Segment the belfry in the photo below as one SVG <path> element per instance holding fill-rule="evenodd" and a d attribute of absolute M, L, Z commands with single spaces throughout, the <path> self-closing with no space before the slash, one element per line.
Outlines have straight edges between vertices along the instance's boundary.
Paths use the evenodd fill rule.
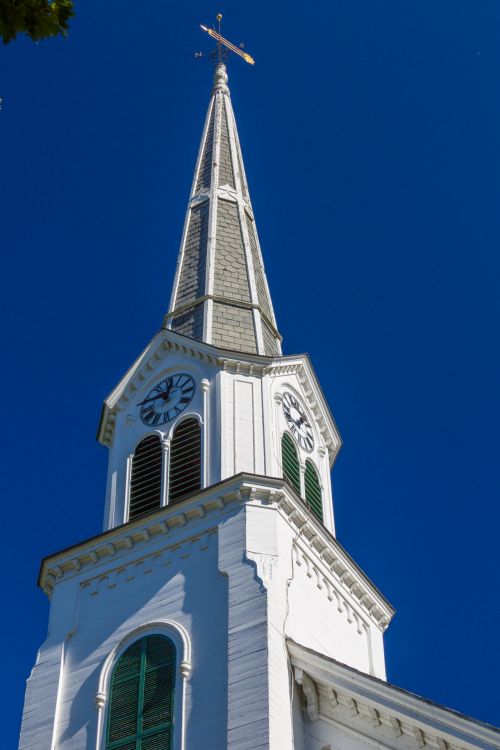
<path fill-rule="evenodd" d="M 341 446 L 340 436 L 308 355 L 283 355 L 260 246 L 229 89 L 226 65 L 218 60 L 185 220 L 172 296 L 161 327 L 104 402 L 97 439 L 110 450 L 102 532 L 43 559 L 38 583 L 51 601 L 49 630 L 27 684 L 19 750 L 374 750 L 454 750 L 500 748 L 499 731 L 392 686 L 386 679 L 383 635 L 394 613 L 392 606 L 336 539 L 330 471 Z"/>

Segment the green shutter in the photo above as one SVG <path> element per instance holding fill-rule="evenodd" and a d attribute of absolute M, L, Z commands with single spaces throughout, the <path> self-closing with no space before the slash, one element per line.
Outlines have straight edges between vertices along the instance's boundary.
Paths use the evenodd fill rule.
<path fill-rule="evenodd" d="M 300 479 L 300 468 L 296 449 L 291 437 L 286 433 L 284 433 L 282 439 L 282 453 L 283 473 L 285 478 L 289 480 L 299 496 L 301 494 Z"/>
<path fill-rule="evenodd" d="M 164 750 L 171 747 L 172 731 L 169 729 L 164 732 L 143 738 L 139 746 L 139 750 Z"/>
<path fill-rule="evenodd" d="M 171 721 L 173 705 L 173 681 L 175 665 L 173 649 L 165 649 L 165 638 L 161 636 L 151 636 L 146 645 L 146 657 L 144 679 L 142 727 L 144 731 Z"/>
<path fill-rule="evenodd" d="M 318 517 L 320 521 L 323 521 L 322 494 L 317 472 L 314 466 L 310 460 L 306 460 L 305 471 L 305 498 L 307 503 L 310 507 L 314 514 Z"/>
<path fill-rule="evenodd" d="M 135 642 L 122 654 L 113 671 L 108 719 L 106 750 L 171 750 L 172 740 L 175 667 L 175 649 L 170 640 L 164 636 L 152 635 Z"/>
<path fill-rule="evenodd" d="M 119 660 L 114 670 L 111 689 L 111 697 L 108 730 L 108 743 L 118 743 L 126 738 L 133 736 L 137 733 L 137 706 L 139 695 L 141 656 L 141 642 L 138 641 L 128 648 Z M 122 748 L 122 744 L 116 745 Z"/>

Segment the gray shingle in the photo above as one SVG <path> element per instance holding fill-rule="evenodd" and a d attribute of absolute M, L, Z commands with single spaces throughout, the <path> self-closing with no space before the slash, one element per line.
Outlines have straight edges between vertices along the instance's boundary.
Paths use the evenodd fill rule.
<path fill-rule="evenodd" d="M 235 182 L 234 178 L 233 167 L 230 149 L 228 126 L 225 107 L 222 107 L 220 146 L 219 163 L 219 185 L 228 185 L 234 188 Z"/>
<path fill-rule="evenodd" d="M 240 301 L 251 302 L 248 278 L 248 270 L 246 262 L 237 205 L 219 199 L 217 211 L 217 233 L 214 278 L 214 295 Z"/>
<path fill-rule="evenodd" d="M 200 168 L 196 188 L 196 192 L 210 188 L 211 180 L 213 146 L 214 126 L 214 108 L 212 108 L 211 116 L 204 148 L 201 160 Z"/>
<path fill-rule="evenodd" d="M 209 205 L 207 201 L 191 210 L 179 283 L 175 303 L 176 308 L 196 299 L 205 293 L 206 260 L 208 233 L 208 221 Z"/>
<path fill-rule="evenodd" d="M 205 142 L 200 156 L 195 194 L 210 188 L 210 195 L 206 201 L 189 209 L 189 220 L 170 325 L 172 329 L 191 337 L 203 340 L 208 304 L 198 300 L 212 297 L 212 321 L 207 340 L 218 346 L 249 352 L 273 355 L 280 353 L 279 338 L 270 324 L 273 320 L 272 304 L 267 288 L 264 269 L 259 249 L 254 221 L 244 212 L 244 219 L 240 219 L 242 201 L 251 210 L 243 170 L 243 164 L 229 96 L 226 87 L 217 83 L 215 85 L 209 110 Z M 254 321 L 254 312 L 249 304 L 257 305 L 266 320 L 262 319 L 262 341 L 259 349 Z M 237 203 L 219 197 L 216 190 L 220 186 L 228 186 L 239 193 Z M 215 154 L 218 154 L 218 184 L 211 184 Z M 213 200 L 217 200 L 215 227 L 209 225 Z M 240 172 L 240 186 L 235 179 L 235 164 Z M 250 256 L 254 279 L 249 278 L 250 270 L 247 260 Z M 231 150 L 231 139 L 235 145 L 234 162 Z M 241 220 L 246 223 L 246 232 L 242 232 Z M 208 276 L 209 267 L 213 272 L 209 283 Z M 215 237 L 209 238 L 210 231 L 215 232 Z M 215 143 L 217 133 L 220 143 Z M 257 292 L 252 299 L 252 289 Z M 208 251 L 213 254 L 209 261 Z"/>
<path fill-rule="evenodd" d="M 172 330 L 198 340 L 202 340 L 203 336 L 203 306 L 205 305 L 201 304 L 190 311 L 174 318 L 172 324 Z"/>
<path fill-rule="evenodd" d="M 272 318 L 271 311 L 271 306 L 264 278 L 264 270 L 262 265 L 255 232 L 254 223 L 247 215 L 246 219 L 251 251 L 253 267 L 257 291 L 259 305 L 266 316 L 270 319 Z"/>

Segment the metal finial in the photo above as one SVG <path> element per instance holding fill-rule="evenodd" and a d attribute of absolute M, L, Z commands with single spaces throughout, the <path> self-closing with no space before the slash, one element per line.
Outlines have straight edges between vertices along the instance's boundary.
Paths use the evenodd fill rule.
<path fill-rule="evenodd" d="M 225 62 L 218 62 L 215 69 L 214 78 L 214 84 L 213 91 L 221 91 L 224 93 L 229 94 L 229 90 L 227 85 L 228 77 Z"/>
<path fill-rule="evenodd" d="M 219 37 L 217 43 L 218 58 L 218 62 L 221 63 L 223 62 L 223 55 L 221 38 L 221 27 L 222 15 L 223 14 L 219 13 L 215 16 L 218 22 L 218 33 Z"/>

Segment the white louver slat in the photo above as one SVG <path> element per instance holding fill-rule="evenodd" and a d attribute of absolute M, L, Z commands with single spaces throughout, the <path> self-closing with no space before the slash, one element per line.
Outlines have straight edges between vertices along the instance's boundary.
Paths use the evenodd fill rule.
<path fill-rule="evenodd" d="M 194 492 L 198 491 L 201 487 L 201 429 L 196 419 L 188 418 L 179 423 L 174 433 L 171 444 L 170 451 L 169 498 L 169 503 L 173 503 Z"/>
<path fill-rule="evenodd" d="M 161 502 L 162 470 L 162 451 L 159 436 L 153 435 L 142 440 L 137 447 L 132 462 L 132 471 L 130 491 L 130 499 L 129 520 L 160 508 Z"/>

